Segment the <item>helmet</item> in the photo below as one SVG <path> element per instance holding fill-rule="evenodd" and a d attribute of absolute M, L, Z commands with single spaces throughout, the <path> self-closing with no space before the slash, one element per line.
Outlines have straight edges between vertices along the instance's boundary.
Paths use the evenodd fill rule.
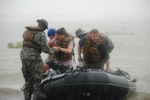
<path fill-rule="evenodd" d="M 47 35 L 50 36 L 54 36 L 56 32 L 56 29 L 52 28 L 51 27 L 48 31 Z"/>
<path fill-rule="evenodd" d="M 37 23 L 43 24 L 41 25 L 45 25 L 43 26 L 48 29 L 48 22 L 44 19 L 39 19 L 38 18 Z"/>
<path fill-rule="evenodd" d="M 84 34 L 85 31 L 80 28 L 78 28 L 75 33 L 77 37 L 80 35 Z"/>

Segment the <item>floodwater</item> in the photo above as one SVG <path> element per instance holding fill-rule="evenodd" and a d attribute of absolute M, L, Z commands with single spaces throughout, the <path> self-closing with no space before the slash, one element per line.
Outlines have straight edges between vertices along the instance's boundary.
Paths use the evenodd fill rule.
<path fill-rule="evenodd" d="M 150 52 L 149 54 L 150 48 L 150 35 L 146 36 L 147 35 L 138 35 L 132 34 L 134 35 L 107 35 L 113 40 L 115 47 L 111 54 L 110 53 L 111 61 L 111 67 L 118 67 L 123 70 L 128 72 L 130 74 L 135 78 L 137 79 L 137 92 L 133 94 L 129 95 L 128 100 L 150 100 L 150 77 L 149 79 L 150 73 L 150 64 L 149 66 L 150 58 Z M 16 49 L 0 48 L 0 99 L 3 100 L 22 100 L 24 99 L 23 94 L 20 90 L 21 86 L 24 84 L 24 80 L 21 71 L 20 51 L 22 49 Z M 42 54 L 43 59 L 47 58 L 46 57 L 46 54 Z M 76 45 L 77 46 L 78 39 L 75 39 Z M 77 48 L 75 48 L 75 53 L 77 56 Z"/>

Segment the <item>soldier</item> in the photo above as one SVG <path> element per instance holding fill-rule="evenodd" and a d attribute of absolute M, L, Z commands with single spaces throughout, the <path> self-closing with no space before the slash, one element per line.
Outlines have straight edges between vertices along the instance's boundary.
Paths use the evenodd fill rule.
<path fill-rule="evenodd" d="M 22 64 L 22 70 L 23 76 L 25 80 L 25 85 L 24 94 L 25 100 L 31 100 L 31 95 L 33 95 L 33 100 L 42 100 L 44 99 L 44 95 L 42 93 L 40 89 L 40 85 L 43 73 L 44 73 L 42 69 L 43 63 L 40 53 L 41 55 L 41 51 L 42 52 L 53 55 L 54 53 L 54 51 L 49 47 L 48 42 L 45 35 L 44 30 L 48 28 L 48 22 L 44 19 L 39 19 L 37 20 L 38 26 L 34 27 L 29 27 L 31 26 L 26 27 L 25 26 L 26 30 L 23 34 L 23 45 L 22 49 L 20 53 Z"/>

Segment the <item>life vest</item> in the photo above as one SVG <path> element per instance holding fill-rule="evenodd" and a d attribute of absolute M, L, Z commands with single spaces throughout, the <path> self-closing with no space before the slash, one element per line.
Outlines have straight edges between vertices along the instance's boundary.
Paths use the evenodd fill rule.
<path fill-rule="evenodd" d="M 37 27 L 26 27 L 27 30 L 23 33 L 23 47 L 28 47 L 33 48 L 37 50 L 40 50 L 40 46 L 34 41 L 35 34 L 39 31 L 42 31 L 41 28 Z"/>
<path fill-rule="evenodd" d="M 111 53 L 114 48 L 114 45 L 110 38 L 102 33 L 100 33 L 100 36 L 105 40 L 103 40 L 109 54 L 110 53 Z M 82 37 L 91 33 L 88 32 L 82 35 L 80 36 Z"/>
<path fill-rule="evenodd" d="M 101 61 L 100 60 L 101 55 L 99 51 L 99 47 L 103 42 L 104 41 L 103 37 L 99 37 L 101 38 L 95 43 L 92 42 L 90 37 L 88 33 L 86 37 L 86 42 L 84 46 L 83 47 L 83 57 L 86 63 L 93 63 Z"/>
<path fill-rule="evenodd" d="M 63 61 L 67 61 L 72 59 L 73 52 L 73 50 L 71 54 L 67 54 L 60 51 L 56 53 L 55 54 L 55 58 L 58 60 Z M 68 46 L 69 42 L 73 40 L 74 38 L 72 35 L 68 34 L 66 38 L 63 42 L 56 41 L 56 46 L 63 48 L 68 48 Z"/>

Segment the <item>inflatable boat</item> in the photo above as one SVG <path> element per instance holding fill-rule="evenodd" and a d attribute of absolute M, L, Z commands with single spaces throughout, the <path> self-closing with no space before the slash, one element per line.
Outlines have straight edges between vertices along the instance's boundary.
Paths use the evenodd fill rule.
<path fill-rule="evenodd" d="M 43 81 L 41 84 L 41 88 L 43 92 L 47 97 L 47 100 L 125 100 L 125 99 L 129 92 L 135 92 L 136 90 L 136 80 L 130 76 L 127 72 L 122 71 L 119 69 L 117 69 L 117 71 L 108 72 L 103 70 L 93 69 L 81 69 L 79 70 L 75 70 L 69 71 L 65 73 L 57 75 L 51 76 Z"/>

